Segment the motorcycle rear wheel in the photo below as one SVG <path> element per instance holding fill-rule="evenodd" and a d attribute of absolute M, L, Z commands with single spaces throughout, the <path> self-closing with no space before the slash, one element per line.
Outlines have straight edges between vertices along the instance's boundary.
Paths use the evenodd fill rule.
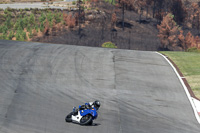
<path fill-rule="evenodd" d="M 80 124 L 83 125 L 90 125 L 88 124 L 92 123 L 92 116 L 90 115 L 85 115 L 87 116 L 83 116 L 80 121 Z"/>

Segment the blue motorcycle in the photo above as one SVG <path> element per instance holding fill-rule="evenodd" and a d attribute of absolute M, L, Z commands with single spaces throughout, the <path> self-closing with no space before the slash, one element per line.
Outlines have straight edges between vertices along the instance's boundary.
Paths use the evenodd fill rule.
<path fill-rule="evenodd" d="M 76 110 L 75 106 L 73 109 L 73 112 L 72 112 L 66 116 L 65 121 L 68 122 L 72 122 L 77 123 L 83 125 L 92 125 L 94 118 L 95 120 L 98 116 L 97 109 L 94 107 L 87 108 L 83 109 L 82 110 L 80 105 L 79 104 L 79 109 Z"/>

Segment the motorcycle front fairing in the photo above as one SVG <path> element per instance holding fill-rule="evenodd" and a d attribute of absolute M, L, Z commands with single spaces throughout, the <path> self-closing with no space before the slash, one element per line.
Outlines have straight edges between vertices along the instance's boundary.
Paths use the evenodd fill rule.
<path fill-rule="evenodd" d="M 97 118 L 98 114 L 96 108 L 94 107 L 91 109 L 89 109 L 81 110 L 80 113 L 81 116 L 84 116 L 88 114 L 91 114 L 93 118 L 93 120 Z"/>
<path fill-rule="evenodd" d="M 80 123 L 80 121 L 83 116 L 82 117 L 79 110 L 78 113 L 78 114 L 74 116 L 73 114 L 72 117 L 72 121 L 75 122 Z"/>
<path fill-rule="evenodd" d="M 95 107 L 94 107 L 90 109 L 79 110 L 77 115 L 73 116 L 75 115 L 72 115 L 72 120 L 73 122 L 80 123 L 81 118 L 84 116 L 88 115 L 88 114 L 92 115 L 92 120 L 96 119 L 98 115 L 97 111 Z M 80 106 L 79 107 L 80 109 Z"/>

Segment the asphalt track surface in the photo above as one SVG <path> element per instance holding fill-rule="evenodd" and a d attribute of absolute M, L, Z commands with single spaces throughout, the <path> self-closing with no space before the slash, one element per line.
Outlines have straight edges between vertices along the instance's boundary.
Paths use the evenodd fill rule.
<path fill-rule="evenodd" d="M 86 47 L 65 45 L 6 41 L 0 40 L 0 133 L 94 133 L 200 133 L 200 126 L 195 118 L 192 108 L 181 84 L 178 78 L 171 67 L 163 57 L 153 52 L 134 51 Z M 73 107 L 88 101 L 93 101 L 98 98 L 102 104 L 99 113 L 99 117 L 94 122 L 94 126 L 81 126 L 77 124 L 69 123 L 65 123 L 65 116 L 72 111 Z"/>

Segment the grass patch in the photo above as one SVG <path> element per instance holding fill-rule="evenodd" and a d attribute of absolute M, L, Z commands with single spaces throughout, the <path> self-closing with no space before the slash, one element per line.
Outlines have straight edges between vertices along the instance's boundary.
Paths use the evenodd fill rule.
<path fill-rule="evenodd" d="M 114 43 L 110 42 L 106 42 L 102 44 L 102 47 L 107 48 L 117 48 L 117 47 Z"/>
<path fill-rule="evenodd" d="M 165 54 L 167 56 L 175 62 L 175 63 L 186 78 L 192 89 L 195 95 L 199 98 L 200 98 L 200 53 L 196 52 L 175 52 L 167 51 L 163 51 L 159 53 L 161 53 Z"/>
<path fill-rule="evenodd" d="M 116 4 L 116 1 L 114 0 L 106 0 L 104 1 L 114 5 Z"/>

